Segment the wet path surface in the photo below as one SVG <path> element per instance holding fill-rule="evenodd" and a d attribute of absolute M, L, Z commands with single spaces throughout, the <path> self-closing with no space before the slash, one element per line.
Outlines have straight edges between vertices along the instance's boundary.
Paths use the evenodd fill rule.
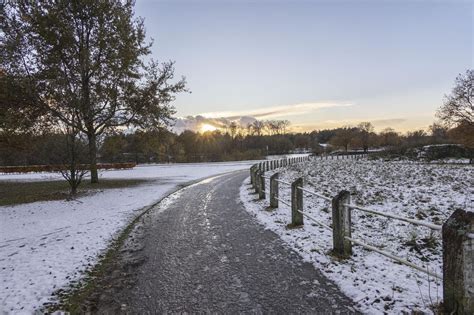
<path fill-rule="evenodd" d="M 260 226 L 252 216 L 246 212 L 238 198 L 240 186 L 247 175 L 246 171 L 219 176 L 191 186 L 178 193 L 177 197 L 166 203 L 166 210 L 154 209 L 142 219 L 139 236 L 134 236 L 135 250 L 123 250 L 129 262 L 126 268 L 127 282 L 118 289 L 103 292 L 95 312 L 103 313 L 155 314 L 160 313 L 293 313 L 326 313 L 354 313 L 351 301 L 340 292 L 333 283 L 328 280 L 309 263 L 302 262 L 301 257 L 285 246 L 278 236 Z"/>

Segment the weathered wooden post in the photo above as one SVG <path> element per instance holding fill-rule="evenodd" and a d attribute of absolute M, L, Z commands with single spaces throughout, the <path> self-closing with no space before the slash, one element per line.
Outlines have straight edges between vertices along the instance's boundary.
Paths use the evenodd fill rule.
<path fill-rule="evenodd" d="M 257 169 L 257 165 L 255 164 L 251 166 L 250 171 L 250 176 L 252 187 L 255 187 L 255 172 Z"/>
<path fill-rule="evenodd" d="M 279 196 L 279 182 L 277 181 L 279 178 L 279 173 L 274 173 L 270 178 L 270 208 L 278 208 L 279 205 L 277 197 L 278 198 Z"/>
<path fill-rule="evenodd" d="M 350 204 L 350 192 L 343 190 L 336 196 L 332 200 L 333 239 L 333 250 L 335 254 L 341 257 L 349 257 L 352 253 L 352 246 L 351 242 L 345 239 L 345 237 L 351 237 L 351 209 L 343 204 Z"/>
<path fill-rule="evenodd" d="M 298 187 L 303 187 L 303 178 L 298 178 L 292 183 L 291 188 L 291 200 L 292 218 L 291 227 L 297 227 L 303 225 L 303 215 L 297 210 L 303 211 L 303 192 L 300 188 L 299 190 Z"/>
<path fill-rule="evenodd" d="M 261 172 L 259 169 L 257 169 L 254 174 L 255 178 L 255 186 L 254 184 L 255 193 L 259 193 L 260 189 L 260 180 L 259 180 Z"/>
<path fill-rule="evenodd" d="M 264 172 L 260 172 L 258 180 L 259 180 L 259 192 L 258 190 L 259 195 L 259 199 L 265 199 L 265 183 Z"/>
<path fill-rule="evenodd" d="M 446 314 L 474 314 L 474 212 L 468 212 L 464 210 L 457 209 L 443 225 L 442 229 L 443 251 L 443 293 L 444 299 L 443 306 Z"/>

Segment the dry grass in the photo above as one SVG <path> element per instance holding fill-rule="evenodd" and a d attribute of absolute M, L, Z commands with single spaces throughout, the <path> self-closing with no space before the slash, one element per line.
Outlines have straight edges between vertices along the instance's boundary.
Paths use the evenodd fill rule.
<path fill-rule="evenodd" d="M 29 203 L 40 201 L 63 200 L 69 198 L 69 184 L 65 181 L 34 181 L 28 182 L 6 181 L 0 181 L 0 206 L 5 206 Z M 122 188 L 136 186 L 147 182 L 146 180 L 132 179 L 103 179 L 97 184 L 90 184 L 90 182 L 86 180 L 81 184 L 78 190 L 78 196 L 87 194 L 106 189 Z"/>

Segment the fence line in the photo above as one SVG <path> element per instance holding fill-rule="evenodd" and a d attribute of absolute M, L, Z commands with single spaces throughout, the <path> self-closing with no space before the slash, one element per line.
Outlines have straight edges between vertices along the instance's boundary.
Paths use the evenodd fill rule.
<path fill-rule="evenodd" d="M 278 208 L 278 201 L 291 208 L 291 226 L 303 225 L 303 217 L 307 218 L 324 228 L 333 232 L 333 253 L 344 258 L 349 258 L 352 254 L 352 244 L 357 245 L 380 254 L 400 263 L 427 274 L 432 277 L 443 281 L 444 306 L 447 311 L 455 310 L 462 314 L 469 314 L 474 313 L 474 241 L 474 213 L 457 209 L 443 225 L 439 225 L 379 211 L 358 206 L 350 203 L 350 193 L 344 190 L 332 198 L 325 196 L 320 193 L 304 188 L 302 178 L 298 178 L 292 183 L 279 179 L 279 173 L 274 173 L 271 177 L 264 175 L 265 171 L 273 170 L 295 164 L 310 161 L 310 156 L 262 162 L 251 167 L 250 173 L 252 185 L 259 194 L 259 199 L 265 199 L 266 195 L 270 195 L 270 208 Z M 351 209 L 358 210 L 380 216 L 397 220 L 442 232 L 443 246 L 443 277 L 400 257 L 351 237 Z M 332 202 L 332 227 L 316 219 L 303 211 L 303 192 Z M 291 187 L 291 204 L 278 197 L 279 183 Z M 320 156 L 312 159 L 358 159 L 367 157 L 367 153 L 362 155 L 334 156 Z M 270 180 L 270 193 L 265 192 L 265 179 Z"/>

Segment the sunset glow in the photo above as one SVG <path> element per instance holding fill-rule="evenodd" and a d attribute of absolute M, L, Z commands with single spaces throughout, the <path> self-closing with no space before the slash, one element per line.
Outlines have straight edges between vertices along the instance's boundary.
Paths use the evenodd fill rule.
<path fill-rule="evenodd" d="M 217 130 L 218 128 L 212 125 L 208 124 L 202 124 L 200 127 L 200 131 L 204 133 L 205 132 L 211 132 Z"/>

